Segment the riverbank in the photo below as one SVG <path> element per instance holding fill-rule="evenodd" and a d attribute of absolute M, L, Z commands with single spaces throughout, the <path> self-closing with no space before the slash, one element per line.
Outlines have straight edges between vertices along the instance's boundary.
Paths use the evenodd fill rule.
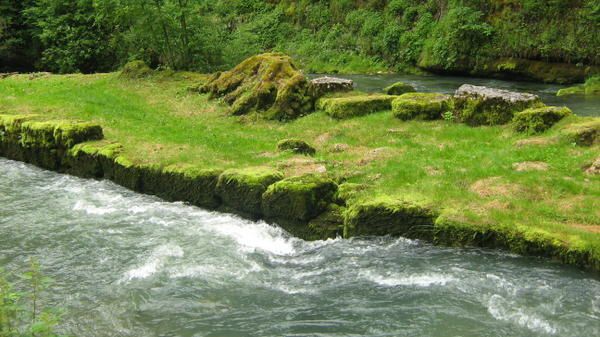
<path fill-rule="evenodd" d="M 312 239 L 345 234 L 349 236 L 383 234 L 361 226 L 374 219 L 379 223 L 397 215 L 418 219 L 412 229 L 394 233 L 451 245 L 469 244 L 507 248 L 517 253 L 542 255 L 594 270 L 600 270 L 600 217 L 599 211 L 600 179 L 584 171 L 598 156 L 598 145 L 587 147 L 574 145 L 567 131 L 592 120 L 571 116 L 541 136 L 531 137 L 514 132 L 510 126 L 472 127 L 447 121 L 402 121 L 393 117 L 390 111 L 342 121 L 333 120 L 320 111 L 288 123 L 227 116 L 226 108 L 186 89 L 203 80 L 204 76 L 190 73 L 176 76 L 158 76 L 143 80 L 122 80 L 117 74 L 46 76 L 32 78 L 26 74 L 0 80 L 0 115 L 27 115 L 23 123 L 3 116 L 3 144 L 13 136 L 13 154 L 4 147 L 1 155 L 34 163 L 46 168 L 88 177 L 105 177 L 139 192 L 156 194 L 170 200 L 183 200 L 206 208 L 237 212 L 251 218 L 267 218 L 302 237 Z M 290 138 L 304 139 L 316 149 L 314 157 L 277 151 L 277 142 Z M 289 178 L 310 174 L 316 181 L 298 181 Z M 315 200 L 312 193 L 316 188 L 327 198 Z M 80 129 L 68 121 L 90 122 Z M 67 130 L 84 130 L 60 137 Z M 96 140 L 73 146 L 77 141 Z M 82 135 L 71 142 L 71 135 Z"/>

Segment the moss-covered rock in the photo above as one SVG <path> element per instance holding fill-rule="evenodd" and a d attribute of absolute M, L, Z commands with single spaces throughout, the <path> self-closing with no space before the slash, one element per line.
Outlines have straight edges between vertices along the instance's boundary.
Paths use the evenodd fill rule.
<path fill-rule="evenodd" d="M 567 116 L 572 115 L 572 111 L 568 107 L 563 107 L 545 106 L 547 107 L 534 108 L 515 113 L 513 120 L 513 124 L 516 131 L 532 134 L 544 132 L 550 128 L 559 121 Z"/>
<path fill-rule="evenodd" d="M 358 201 L 349 206 L 348 210 L 345 215 L 344 237 L 363 236 L 376 236 L 381 235 L 404 236 L 415 238 L 427 238 L 431 236 L 434 224 L 437 217 L 437 213 L 429 203 L 425 201 L 416 199 L 397 198 L 387 197 L 375 197 L 365 201 Z"/>
<path fill-rule="evenodd" d="M 454 115 L 457 120 L 472 126 L 485 125 L 496 125 L 505 124 L 511 121 L 515 113 L 530 108 L 543 106 L 538 96 L 532 94 L 512 92 L 505 90 L 476 86 L 465 84 L 458 89 L 454 96 Z"/>
<path fill-rule="evenodd" d="M 402 120 L 409 120 L 414 119 L 429 120 L 440 119 L 443 113 L 450 110 L 452 104 L 451 97 L 447 95 L 435 93 L 406 93 L 395 99 L 392 103 L 392 111 L 394 116 Z"/>
<path fill-rule="evenodd" d="M 564 127 L 561 131 L 562 134 L 567 137 L 568 140 L 580 146 L 590 146 L 600 144 L 600 118 L 594 118 L 587 121 L 579 123 L 570 124 Z"/>
<path fill-rule="evenodd" d="M 122 149 L 121 144 L 117 143 L 87 142 L 76 145 L 67 152 L 65 163 L 67 167 L 66 172 L 73 175 L 86 178 L 104 178 L 111 179 L 113 175 L 114 160 L 120 153 Z"/>
<path fill-rule="evenodd" d="M 135 60 L 129 62 L 124 65 L 121 71 L 120 76 L 124 78 L 131 79 L 138 79 L 146 77 L 152 75 L 153 71 L 144 61 L 139 60 Z"/>
<path fill-rule="evenodd" d="M 308 227 L 314 234 L 314 238 L 322 240 L 339 237 L 343 236 L 344 224 L 344 215 L 345 209 L 337 204 L 330 204 L 324 212 L 314 219 L 309 222 Z"/>
<path fill-rule="evenodd" d="M 221 97 L 225 102 L 231 106 L 231 114 L 236 115 L 244 115 L 252 112 L 256 112 L 269 119 L 282 120 L 290 120 L 307 114 L 313 111 L 314 101 L 310 93 L 310 85 L 307 79 L 298 69 L 289 56 L 277 53 L 267 53 L 248 58 L 231 70 L 226 72 L 215 74 L 199 91 L 209 93 L 211 98 Z"/>
<path fill-rule="evenodd" d="M 391 110 L 391 102 L 398 96 L 375 94 L 373 95 L 360 95 L 340 97 L 322 98 L 317 103 L 317 108 L 324 111 L 328 115 L 337 119 L 345 119 L 353 117 L 360 116 L 380 111 Z"/>
<path fill-rule="evenodd" d="M 600 76 L 596 76 L 590 78 L 582 85 L 561 89 L 557 92 L 557 96 L 566 96 L 579 95 L 596 96 L 600 95 Z"/>
<path fill-rule="evenodd" d="M 284 174 L 269 168 L 259 167 L 254 168 L 238 169 L 231 169 L 224 172 L 220 175 L 216 187 L 217 195 L 222 199 L 224 206 L 244 215 L 256 217 L 262 215 L 262 210 L 261 206 L 262 200 L 262 196 L 270 185 L 282 179 Z"/>
<path fill-rule="evenodd" d="M 199 168 L 191 166 L 170 166 L 166 167 L 152 166 L 144 166 L 141 170 L 141 175 L 140 192 L 148 194 L 156 195 L 168 201 L 184 201 L 196 206 L 211 209 L 216 209 L 220 204 L 220 200 L 216 192 L 216 187 L 221 170 Z"/>
<path fill-rule="evenodd" d="M 397 82 L 385 88 L 384 89 L 384 93 L 388 95 L 401 95 L 407 93 L 415 92 L 416 91 L 414 87 L 410 85 L 403 82 Z"/>
<path fill-rule="evenodd" d="M 342 183 L 338 186 L 338 190 L 336 194 L 336 202 L 341 205 L 345 205 L 349 202 L 356 200 L 360 195 L 360 194 L 368 188 L 368 186 L 364 184 L 350 183 L 346 182 Z"/>
<path fill-rule="evenodd" d="M 278 151 L 290 151 L 294 153 L 301 154 L 310 155 L 314 155 L 316 152 L 315 148 L 310 145 L 306 142 L 302 140 L 298 139 L 285 139 L 278 142 L 277 147 Z"/>
<path fill-rule="evenodd" d="M 288 178 L 277 182 L 268 187 L 262 198 L 262 207 L 264 216 L 269 219 L 305 222 L 314 218 L 321 214 L 333 200 L 335 194 L 337 190 L 337 185 L 330 179 L 318 175 L 310 174 L 304 176 Z"/>

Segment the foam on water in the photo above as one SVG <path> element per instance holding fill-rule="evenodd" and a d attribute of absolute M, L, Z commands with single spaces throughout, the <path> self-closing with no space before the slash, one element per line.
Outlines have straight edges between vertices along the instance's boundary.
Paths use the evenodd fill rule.
<path fill-rule="evenodd" d="M 435 247 L 419 241 L 400 238 L 342 239 L 308 242 L 293 238 L 280 228 L 261 222 L 247 221 L 236 216 L 207 211 L 179 203 L 166 203 L 154 197 L 139 195 L 108 182 L 84 180 L 43 171 L 21 164 L 0 159 L 0 192 L 0 259 L 7 270 L 21 270 L 30 256 L 38 256 L 46 274 L 56 280 L 56 289 L 47 295 L 48 301 L 67 311 L 62 328 L 65 335 L 90 336 L 292 336 L 459 336 L 476 335 L 503 336 L 600 336 L 600 282 L 589 275 L 570 268 L 504 253 Z"/>

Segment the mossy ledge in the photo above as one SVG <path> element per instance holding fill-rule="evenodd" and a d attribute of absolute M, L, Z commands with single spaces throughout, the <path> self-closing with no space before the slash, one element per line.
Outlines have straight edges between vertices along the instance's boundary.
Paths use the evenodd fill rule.
<path fill-rule="evenodd" d="M 459 220 L 446 210 L 432 206 L 431 202 L 417 196 L 379 196 L 365 200 L 356 198 L 344 192 L 346 184 L 339 185 L 325 177 L 316 175 L 286 178 L 281 173 L 270 168 L 259 167 L 225 171 L 188 166 L 158 166 L 133 163 L 123 156 L 120 145 L 103 140 L 102 128 L 98 124 L 59 120 L 44 120 L 39 115 L 0 115 L 0 156 L 33 164 L 43 168 L 86 178 L 104 178 L 140 193 L 155 195 L 169 201 L 182 201 L 211 210 L 220 210 L 236 213 L 248 218 L 277 222 L 294 235 L 310 240 L 331 238 L 341 235 L 345 237 L 389 235 L 421 239 L 448 246 L 476 246 L 506 249 L 519 254 L 542 256 L 600 273 L 600 255 L 587 247 L 569 245 L 543 232 L 502 226 L 468 224 Z"/>

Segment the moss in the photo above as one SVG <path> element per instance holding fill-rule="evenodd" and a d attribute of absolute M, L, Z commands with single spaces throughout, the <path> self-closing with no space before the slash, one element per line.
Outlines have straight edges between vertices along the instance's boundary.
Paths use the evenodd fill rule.
<path fill-rule="evenodd" d="M 336 196 L 336 202 L 342 205 L 346 205 L 347 202 L 354 200 L 359 196 L 361 192 L 367 190 L 368 186 L 364 184 L 348 183 L 343 183 L 338 186 L 338 190 Z"/>
<path fill-rule="evenodd" d="M 222 200 L 225 206 L 244 215 L 256 217 L 262 214 L 261 202 L 263 193 L 266 191 L 268 186 L 282 179 L 283 177 L 282 173 L 269 168 L 259 167 L 254 168 L 238 169 L 227 170 L 219 176 L 216 188 L 217 194 Z"/>
<path fill-rule="evenodd" d="M 418 198 L 395 198 L 385 196 L 381 197 L 376 197 L 363 201 L 358 201 L 349 206 L 348 210 L 345 215 L 345 220 L 344 237 L 380 235 L 405 236 L 413 238 L 427 238 L 431 236 L 434 223 L 437 217 L 437 213 L 428 202 Z"/>
<path fill-rule="evenodd" d="M 278 142 L 277 147 L 278 151 L 290 151 L 299 154 L 314 155 L 316 152 L 315 148 L 311 146 L 303 140 L 297 139 L 285 139 Z"/>
<path fill-rule="evenodd" d="M 582 146 L 591 146 L 596 144 L 600 144 L 600 118 L 594 118 L 586 122 L 570 124 L 564 127 L 561 132 L 569 141 L 577 145 Z"/>
<path fill-rule="evenodd" d="M 391 110 L 391 102 L 398 96 L 376 94 L 374 95 L 359 95 L 342 97 L 326 98 L 320 99 L 317 104 L 317 108 L 326 112 L 326 114 L 336 119 L 344 119 L 368 114 L 380 111 Z"/>
<path fill-rule="evenodd" d="M 201 92 L 209 93 L 211 98 L 221 97 L 225 103 L 231 105 L 231 114 L 236 115 L 244 115 L 252 112 L 256 112 L 269 119 L 280 120 L 290 120 L 307 114 L 313 111 L 314 101 L 310 93 L 310 85 L 307 79 L 298 69 L 289 56 L 278 53 L 267 53 L 248 58 L 230 71 L 216 74 L 200 89 Z"/>
<path fill-rule="evenodd" d="M 190 166 L 181 167 L 177 166 L 162 167 L 158 166 L 144 166 L 141 170 L 140 192 L 148 194 L 156 195 L 167 201 L 183 201 L 191 204 L 197 206 L 210 209 L 216 209 L 220 204 L 220 200 L 216 193 L 216 187 L 218 179 L 222 171 L 213 169 L 206 169 Z"/>
<path fill-rule="evenodd" d="M 315 239 L 324 240 L 326 239 L 339 237 L 343 236 L 344 224 L 344 214 L 345 210 L 344 208 L 334 204 L 330 204 L 322 214 L 309 222 L 308 227 L 314 233 Z"/>
<path fill-rule="evenodd" d="M 429 120 L 440 119 L 443 113 L 451 109 L 451 97 L 447 95 L 434 93 L 407 93 L 395 99 L 392 103 L 392 109 L 394 116 L 402 120 L 420 119 L 425 120 Z"/>
<path fill-rule="evenodd" d="M 556 107 L 546 106 L 548 107 L 534 108 L 515 113 L 513 120 L 513 124 L 516 131 L 521 132 L 525 132 L 531 134 L 540 133 L 546 131 L 559 121 L 568 116 L 572 115 L 572 111 L 566 107 Z"/>
<path fill-rule="evenodd" d="M 92 142 L 90 143 L 84 143 L 76 145 L 71 149 L 67 153 L 66 159 L 67 173 L 81 177 L 90 178 L 101 178 L 113 176 L 114 160 L 118 155 L 123 147 L 117 143 L 104 143 Z"/>
<path fill-rule="evenodd" d="M 582 85 L 561 89 L 557 92 L 557 96 L 582 95 L 591 96 L 595 96 L 600 95 L 600 76 L 594 76 L 596 77 L 591 77 Z"/>
<path fill-rule="evenodd" d="M 451 246 L 472 246 L 505 249 L 518 254 L 548 257 L 573 265 L 594 270 L 600 270 L 600 261 L 586 248 L 575 245 L 569 246 L 564 242 L 553 237 L 545 231 L 527 228 L 519 228 L 499 226 L 466 224 L 455 220 L 454 211 L 444 212 L 436 221 L 433 233 L 433 243 Z"/>
<path fill-rule="evenodd" d="M 133 79 L 138 79 L 150 76 L 153 72 L 151 68 L 143 61 L 139 60 L 131 61 L 124 65 L 121 71 L 120 76 L 124 78 Z"/>
<path fill-rule="evenodd" d="M 80 123 L 69 121 L 45 121 L 41 122 L 29 121 L 21 124 L 22 140 L 22 145 L 27 146 L 58 147 L 68 149 L 79 143 L 87 141 L 98 140 L 103 138 L 102 128 L 98 125 L 90 123 Z"/>
<path fill-rule="evenodd" d="M 384 89 L 384 93 L 388 95 L 401 95 L 407 93 L 415 92 L 416 91 L 414 87 L 410 85 L 403 82 L 397 82 L 389 86 Z"/>
<path fill-rule="evenodd" d="M 314 218 L 323 212 L 329 204 L 333 202 L 334 195 L 337 190 L 337 185 L 331 180 L 327 178 L 312 174 L 303 176 L 288 178 L 275 183 L 268 187 L 262 198 L 262 207 L 264 216 L 269 219 L 298 221 L 305 222 Z"/>

